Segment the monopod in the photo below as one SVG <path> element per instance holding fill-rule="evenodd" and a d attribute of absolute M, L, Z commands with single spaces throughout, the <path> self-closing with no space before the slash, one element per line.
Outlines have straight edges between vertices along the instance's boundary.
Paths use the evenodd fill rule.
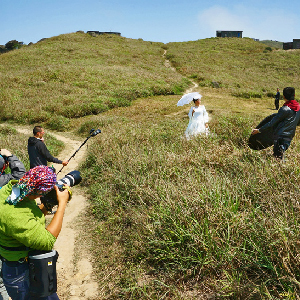
<path fill-rule="evenodd" d="M 80 146 L 69 159 L 68 162 L 72 159 L 81 148 L 88 140 L 90 138 L 95 136 L 100 133 L 101 133 L 101 130 L 100 129 L 94 130 L 96 129 L 91 129 L 89 135 L 85 140 Z M 61 172 L 64 167 L 64 165 L 58 172 L 57 174 L 59 174 Z"/>

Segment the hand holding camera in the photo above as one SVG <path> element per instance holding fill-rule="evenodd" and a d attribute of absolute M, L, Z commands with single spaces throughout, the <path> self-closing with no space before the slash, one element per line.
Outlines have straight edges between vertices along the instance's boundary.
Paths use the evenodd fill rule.
<path fill-rule="evenodd" d="M 56 194 L 56 195 L 58 206 L 65 205 L 66 205 L 69 200 L 70 196 L 69 192 L 70 190 L 68 188 L 61 190 L 59 188 L 56 184 L 54 187 Z"/>
<path fill-rule="evenodd" d="M 45 195 L 41 197 L 41 203 L 43 204 L 47 211 L 52 211 L 52 208 L 60 203 L 60 201 L 64 201 L 64 196 L 62 196 L 62 191 L 68 197 L 67 201 L 71 199 L 72 195 L 72 193 L 70 187 L 74 186 L 80 183 L 82 179 L 79 171 L 74 170 L 74 171 L 69 172 L 66 176 L 56 182 L 54 189 L 53 189 Z M 64 191 L 67 190 L 67 192 Z"/>

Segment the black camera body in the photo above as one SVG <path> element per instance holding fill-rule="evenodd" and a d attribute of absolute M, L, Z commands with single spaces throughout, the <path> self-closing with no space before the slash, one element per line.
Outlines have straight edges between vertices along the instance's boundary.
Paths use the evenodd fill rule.
<path fill-rule="evenodd" d="M 69 172 L 66 176 L 61 179 L 57 181 L 55 185 L 59 188 L 60 191 L 63 191 L 65 188 L 65 184 L 70 187 L 74 186 L 80 183 L 82 179 L 79 171 L 74 170 L 74 171 Z M 53 207 L 58 204 L 56 192 L 54 188 L 45 195 L 40 198 L 41 202 L 45 206 L 46 210 L 51 212 Z"/>

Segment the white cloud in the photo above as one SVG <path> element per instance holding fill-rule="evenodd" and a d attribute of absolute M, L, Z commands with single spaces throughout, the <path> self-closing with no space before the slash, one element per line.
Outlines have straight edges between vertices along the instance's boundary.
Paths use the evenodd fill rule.
<path fill-rule="evenodd" d="M 201 12 L 198 17 L 199 18 L 200 32 L 206 36 L 216 36 L 216 30 L 236 30 L 243 31 L 243 36 L 252 38 L 276 40 L 284 42 L 292 41 L 294 38 L 298 38 L 297 34 L 300 30 L 300 24 L 296 14 L 286 12 L 273 9 L 256 9 L 239 5 L 234 7 L 228 8 L 221 6 L 213 6 Z M 288 15 L 288 18 L 284 17 Z"/>

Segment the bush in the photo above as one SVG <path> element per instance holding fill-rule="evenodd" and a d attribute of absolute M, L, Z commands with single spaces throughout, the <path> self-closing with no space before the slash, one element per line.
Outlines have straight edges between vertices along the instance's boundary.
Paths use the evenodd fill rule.
<path fill-rule="evenodd" d="M 23 45 L 16 40 L 12 40 L 10 41 L 5 44 L 5 48 L 8 50 L 12 50 L 20 48 Z"/>
<path fill-rule="evenodd" d="M 69 129 L 70 120 L 69 119 L 59 115 L 58 116 L 54 116 L 49 120 L 46 123 L 47 126 L 51 129 L 59 131 L 64 131 L 68 129 Z"/>

